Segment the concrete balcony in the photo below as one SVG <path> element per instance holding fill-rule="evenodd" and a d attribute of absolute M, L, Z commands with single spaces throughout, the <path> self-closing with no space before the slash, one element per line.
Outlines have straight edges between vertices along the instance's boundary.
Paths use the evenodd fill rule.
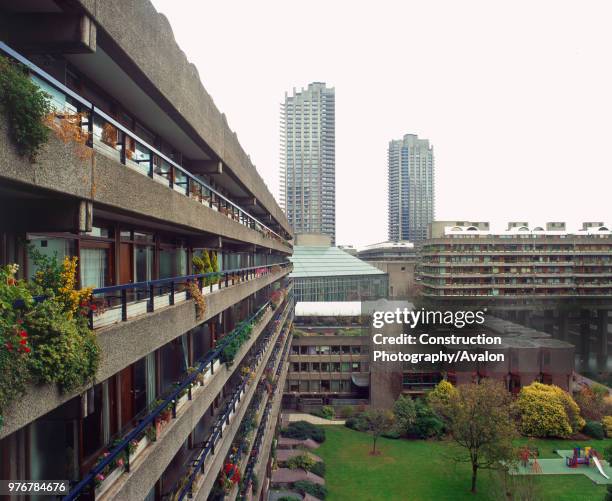
<path fill-rule="evenodd" d="M 266 286 L 284 277 L 292 270 L 289 266 L 274 272 L 218 290 L 205 296 L 207 307 L 204 317 L 198 321 L 193 301 L 184 301 L 146 313 L 131 319 L 98 329 L 97 332 L 101 355 L 100 365 L 96 379 L 100 382 L 104 380 L 191 329 L 211 318 Z M 5 437 L 85 391 L 86 387 L 64 393 L 56 385 L 31 385 L 23 396 L 7 409 L 4 426 L 0 430 L 0 438 Z"/>
<path fill-rule="evenodd" d="M 153 487 L 211 405 L 213 401 L 236 371 L 247 354 L 259 341 L 265 331 L 270 328 L 274 329 L 263 345 L 261 354 L 256 360 L 256 374 L 260 377 L 270 356 L 273 346 L 292 307 L 292 302 L 287 302 L 281 311 L 279 324 L 271 324 L 271 320 L 278 315 L 269 309 L 260 317 L 253 329 L 249 338 L 239 349 L 231 366 L 215 362 L 214 371 L 206 370 L 203 385 L 192 390 L 190 400 L 186 400 L 176 411 L 176 416 L 167 423 L 158 434 L 156 442 L 150 442 L 139 457 L 131 465 L 129 471 L 121 471 L 110 487 L 101 495 L 96 495 L 96 499 L 109 500 L 122 500 L 143 499 Z M 222 423 L 222 439 L 216 451 L 221 450 L 229 439 L 227 446 L 231 445 L 232 429 L 240 422 L 257 385 L 247 384 L 235 394 L 235 409 L 227 416 L 227 422 Z"/>
<path fill-rule="evenodd" d="M 243 418 L 256 391 L 257 383 L 262 376 L 272 353 L 275 344 L 290 314 L 288 309 L 284 314 L 275 332 L 268 343 L 268 348 L 257 367 L 253 381 L 249 386 L 241 400 L 240 406 L 236 408 L 231 418 L 224 428 L 222 437 L 215 438 L 214 432 L 209 442 L 213 442 L 214 447 L 201 453 L 206 455 L 198 459 L 192 473 L 193 481 L 191 488 L 191 499 L 201 500 L 203 501 L 207 499 L 217 478 L 217 475 L 221 469 Z"/>
<path fill-rule="evenodd" d="M 291 342 L 291 336 L 289 332 L 280 348 L 279 352 L 272 368 L 272 373 L 275 374 L 274 387 L 276 389 L 282 377 L 283 371 L 286 365 L 288 348 Z M 257 431 L 260 426 L 265 426 L 276 394 L 275 390 L 271 396 L 267 394 L 258 407 L 256 415 Z M 261 446 L 253 441 L 245 454 L 239 464 L 239 470 L 243 479 L 245 471 L 251 458 L 251 453 L 255 448 Z M 235 486 L 226 497 L 228 500 L 233 501 L 237 499 L 240 493 L 239 486 Z"/>
<path fill-rule="evenodd" d="M 264 233 L 251 228 L 234 219 L 232 215 L 213 208 L 201 201 L 162 184 L 134 169 L 127 166 L 97 150 L 93 151 L 91 159 L 82 160 L 74 153 L 72 145 L 61 142 L 51 134 L 47 143 L 42 149 L 34 165 L 18 154 L 7 133 L 7 127 L 5 121 L 0 121 L 0 179 L 34 191 L 48 190 L 50 194 L 90 201 L 93 205 L 94 214 L 99 210 L 127 213 L 131 216 L 172 226 L 179 226 L 189 230 L 219 236 L 230 240 L 247 243 L 289 254 L 292 246 L 275 239 L 266 237 Z"/>
<path fill-rule="evenodd" d="M 273 397 L 269 416 L 265 423 L 262 431 L 263 436 L 259 450 L 260 451 L 252 468 L 253 473 L 259 481 L 255 490 L 248 488 L 245 497 L 247 499 L 257 500 L 262 492 L 265 483 L 267 485 L 266 474 L 266 470 L 270 457 L 273 441 L 275 437 L 277 425 L 281 411 L 281 407 L 283 392 L 289 366 L 289 362 L 284 362 L 278 379 L 275 393 Z"/>

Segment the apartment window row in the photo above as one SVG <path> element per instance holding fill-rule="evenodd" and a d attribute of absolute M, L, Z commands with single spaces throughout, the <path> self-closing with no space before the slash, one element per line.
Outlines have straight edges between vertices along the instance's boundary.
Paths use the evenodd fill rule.
<path fill-rule="evenodd" d="M 291 372 L 302 372 L 306 373 L 313 372 L 331 372 L 338 373 L 361 372 L 368 372 L 368 362 L 291 362 Z"/>

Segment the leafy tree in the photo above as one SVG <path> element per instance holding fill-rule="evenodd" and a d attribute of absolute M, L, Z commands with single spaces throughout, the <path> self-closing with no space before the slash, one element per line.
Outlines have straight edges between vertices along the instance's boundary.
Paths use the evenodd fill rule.
<path fill-rule="evenodd" d="M 393 412 L 395 416 L 395 429 L 401 436 L 405 436 L 409 434 L 416 419 L 416 411 L 415 404 L 412 398 L 402 395 L 395 401 L 393 408 Z"/>
<path fill-rule="evenodd" d="M 612 414 L 612 407 L 606 399 L 608 395 L 608 389 L 604 386 L 599 384 L 595 384 L 590 387 L 584 386 L 579 392 L 575 394 L 575 400 L 580 409 L 582 415 L 586 420 L 593 421 L 600 421 L 606 414 Z"/>
<path fill-rule="evenodd" d="M 510 395 L 501 383 L 486 379 L 477 384 L 462 385 L 454 391 L 448 392 L 448 398 L 430 398 L 432 407 L 446 422 L 452 438 L 459 448 L 459 453 L 454 460 L 470 462 L 471 467 L 471 491 L 476 493 L 478 470 L 483 469 L 503 469 L 505 464 L 514 458 L 512 443 L 515 434 Z"/>
<path fill-rule="evenodd" d="M 605 436 L 603 427 L 601 423 L 596 421 L 588 421 L 582 430 L 584 434 L 589 436 L 595 439 L 602 440 Z"/>
<path fill-rule="evenodd" d="M 415 421 L 410 431 L 410 435 L 423 439 L 438 437 L 442 436 L 445 431 L 445 423 L 430 407 L 425 399 L 420 398 L 415 401 L 415 412 L 416 414 Z"/>
<path fill-rule="evenodd" d="M 394 425 L 395 421 L 395 417 L 391 411 L 383 409 L 372 409 L 364 413 L 364 420 L 367 431 L 371 434 L 373 441 L 373 445 L 371 453 L 373 455 L 377 454 L 376 445 L 378 439 L 382 434 L 390 431 Z"/>
<path fill-rule="evenodd" d="M 452 398 L 457 396 L 458 392 L 456 387 L 446 380 L 442 380 L 436 386 L 427 396 L 427 401 L 429 405 L 436 408 L 438 413 L 441 413 L 448 405 Z"/>
<path fill-rule="evenodd" d="M 608 415 L 609 416 L 604 416 L 601 421 L 606 435 L 608 438 L 612 438 L 612 416 Z"/>
<path fill-rule="evenodd" d="M 580 415 L 579 407 L 569 394 L 558 387 L 535 382 L 521 389 L 516 404 L 520 417 L 520 430 L 524 435 L 540 437 L 559 437 L 566 438 L 579 431 L 584 427 L 585 421 Z"/>

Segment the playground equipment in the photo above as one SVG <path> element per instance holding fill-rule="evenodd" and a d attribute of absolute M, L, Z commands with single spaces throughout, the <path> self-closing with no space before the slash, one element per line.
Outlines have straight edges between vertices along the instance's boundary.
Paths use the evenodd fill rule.
<path fill-rule="evenodd" d="M 593 456 L 593 461 L 597 468 L 600 474 L 604 476 L 605 478 L 609 480 L 610 477 L 605 473 L 599 460 L 597 456 Z"/>
<path fill-rule="evenodd" d="M 527 444 L 519 449 L 519 459 L 523 467 L 526 468 L 531 464 L 532 467 L 532 471 L 537 470 L 542 470 L 537 460 L 539 455 L 539 451 L 537 448 L 531 449 Z M 529 460 L 533 460 L 532 464 Z"/>
<path fill-rule="evenodd" d="M 600 469 L 600 473 L 607 477 L 603 470 L 599 461 L 599 455 L 596 450 L 591 447 L 583 447 L 585 448 L 576 447 L 573 451 L 573 457 L 566 457 L 566 465 L 571 468 L 576 468 L 580 465 L 583 464 L 587 466 L 596 465 Z"/>

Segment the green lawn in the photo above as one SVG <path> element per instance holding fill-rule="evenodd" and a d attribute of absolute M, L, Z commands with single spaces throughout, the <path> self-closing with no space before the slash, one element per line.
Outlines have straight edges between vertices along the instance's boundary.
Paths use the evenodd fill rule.
<path fill-rule="evenodd" d="M 469 492 L 470 482 L 469 467 L 465 464 L 458 464 L 450 460 L 451 448 L 448 442 L 379 439 L 381 456 L 370 456 L 371 437 L 364 433 L 354 431 L 342 426 L 325 426 L 327 440 L 316 452 L 326 463 L 326 480 L 329 491 L 328 501 L 428 501 L 459 500 L 499 501 L 504 499 L 504 492 L 495 474 L 483 470 L 479 475 L 478 494 L 473 495 Z M 604 486 L 598 486 L 582 475 L 551 475 L 533 477 L 538 500 L 547 501 L 602 501 L 606 490 Z M 575 445 L 590 445 L 601 451 L 612 442 L 611 438 L 603 441 L 591 440 L 581 444 L 573 441 L 555 440 L 541 440 L 529 441 L 531 446 L 539 448 L 541 457 L 554 457 L 553 449 L 570 449 Z M 521 476 L 519 482 L 528 477 Z"/>

